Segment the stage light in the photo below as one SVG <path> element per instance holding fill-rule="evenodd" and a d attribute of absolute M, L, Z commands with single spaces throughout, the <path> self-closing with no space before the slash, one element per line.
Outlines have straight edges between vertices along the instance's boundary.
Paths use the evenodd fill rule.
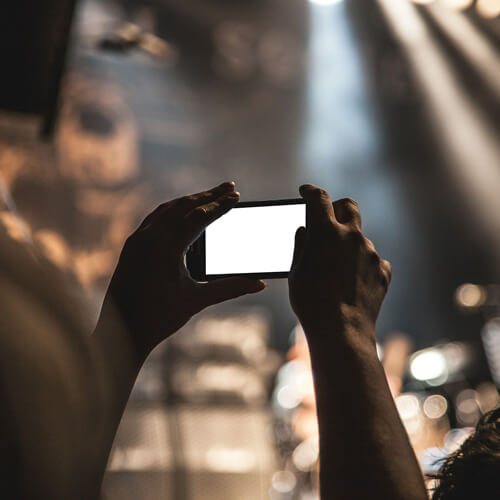
<path fill-rule="evenodd" d="M 407 393 L 406 394 L 402 394 L 395 399 L 395 403 L 401 418 L 406 421 L 414 418 L 420 416 L 420 405 L 419 400 L 415 394 Z"/>
<path fill-rule="evenodd" d="M 463 425 L 468 426 L 475 426 L 480 416 L 480 411 L 477 399 L 477 393 L 472 389 L 464 389 L 456 396 L 456 413 L 458 421 Z"/>
<path fill-rule="evenodd" d="M 412 375 L 416 380 L 425 381 L 432 385 L 438 385 L 445 382 L 447 378 L 447 366 L 445 357 L 439 349 L 429 348 L 416 352 L 412 357 L 410 364 L 410 370 Z"/>
<path fill-rule="evenodd" d="M 429 13 L 449 39 L 457 46 L 478 75 L 490 88 L 494 94 L 500 97 L 500 80 L 498 76 L 500 73 L 500 62 L 497 49 L 479 29 L 463 14 L 459 12 L 454 12 L 444 8 L 438 3 L 427 8 Z"/>
<path fill-rule="evenodd" d="M 280 406 L 285 409 L 291 409 L 295 408 L 300 404 L 301 400 L 301 394 L 291 385 L 286 385 L 279 389 L 277 396 L 277 401 Z"/>
<path fill-rule="evenodd" d="M 413 439 L 418 439 L 418 437 L 421 433 L 423 429 L 424 421 L 423 415 L 420 406 L 420 401 L 417 395 L 410 393 L 402 394 L 395 399 L 395 403 L 408 435 Z"/>
<path fill-rule="evenodd" d="M 484 327 L 481 333 L 482 340 L 488 363 L 492 377 L 496 384 L 500 386 L 500 317 L 496 317 L 488 321 Z"/>
<path fill-rule="evenodd" d="M 475 308 L 479 307 L 484 304 L 486 297 L 486 293 L 483 287 L 473 284 L 467 283 L 458 287 L 455 293 L 455 300 L 458 305 L 464 308 Z"/>
<path fill-rule="evenodd" d="M 281 494 L 280 498 L 284 498 L 287 494 L 289 495 L 294 489 L 297 484 L 296 478 L 292 471 L 283 470 L 282 471 L 278 471 L 273 474 L 271 482 L 272 484 L 272 488 L 277 492 Z"/>
<path fill-rule="evenodd" d="M 319 444 L 318 437 L 314 436 L 304 441 L 297 446 L 294 451 L 292 457 L 293 462 L 297 469 L 303 472 L 307 472 L 313 469 L 316 465 L 317 461 L 319 457 Z"/>
<path fill-rule="evenodd" d="M 344 0 L 309 0 L 310 3 L 317 5 L 323 6 L 327 6 L 339 3 L 340 3 Z"/>
<path fill-rule="evenodd" d="M 448 404 L 446 399 L 442 396 L 437 394 L 433 394 L 426 398 L 423 404 L 423 411 L 426 416 L 430 419 L 438 419 L 444 416 L 448 408 Z"/>
<path fill-rule="evenodd" d="M 469 95 L 444 49 L 424 20 L 416 5 L 406 0 L 376 0 L 383 14 L 406 56 L 410 70 L 420 91 L 421 101 L 431 121 L 431 127 L 444 157 L 443 166 L 453 185 L 460 187 L 461 206 L 474 206 L 473 221 L 484 244 L 492 248 L 493 252 L 500 252 L 500 173 L 498 167 L 500 160 L 500 148 L 497 135 L 484 116 L 481 109 Z M 431 10 L 438 5 L 433 4 L 426 8 Z M 450 9 L 447 14 L 455 14 Z"/>
<path fill-rule="evenodd" d="M 477 10 L 479 14 L 486 18 L 494 18 L 500 15 L 500 0 L 477 0 L 476 6 L 476 10 Z"/>
<path fill-rule="evenodd" d="M 490 382 L 483 382 L 477 386 L 476 390 L 477 396 L 477 400 L 480 410 L 483 414 L 496 408 L 500 403 L 500 396 L 497 388 L 494 383 Z"/>
<path fill-rule="evenodd" d="M 350 26 L 348 11 L 345 3 L 339 2 L 334 5 L 331 1 L 321 0 L 309 0 L 309 20 L 310 26 L 307 53 L 307 71 L 304 96 L 304 129 L 300 146 L 301 162 L 308 173 L 308 177 L 327 184 L 332 182 L 331 164 L 362 163 L 367 157 L 376 156 L 379 146 L 378 130 L 374 123 L 371 109 L 365 105 L 368 99 L 363 68 L 355 37 Z"/>
<path fill-rule="evenodd" d="M 213 446 L 206 451 L 204 464 L 208 470 L 217 472 L 244 473 L 252 471 L 256 468 L 258 462 L 256 453 L 254 449 L 240 447 L 236 448 L 220 446 Z"/>
<path fill-rule="evenodd" d="M 474 2 L 474 0 L 442 0 L 442 4 L 443 3 L 448 6 L 457 10 L 464 10 L 472 6 Z"/>

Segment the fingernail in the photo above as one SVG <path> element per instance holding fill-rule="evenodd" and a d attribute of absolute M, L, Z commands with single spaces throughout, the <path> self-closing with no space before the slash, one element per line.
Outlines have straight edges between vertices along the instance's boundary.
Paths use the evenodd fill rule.
<path fill-rule="evenodd" d="M 226 197 L 232 198 L 236 198 L 240 196 L 240 193 L 236 191 L 232 191 L 234 192 L 230 192 L 224 195 Z"/>
<path fill-rule="evenodd" d="M 220 185 L 219 187 L 226 189 L 233 189 L 235 186 L 235 182 L 233 181 L 229 181 L 231 182 L 225 182 L 221 184 Z"/>

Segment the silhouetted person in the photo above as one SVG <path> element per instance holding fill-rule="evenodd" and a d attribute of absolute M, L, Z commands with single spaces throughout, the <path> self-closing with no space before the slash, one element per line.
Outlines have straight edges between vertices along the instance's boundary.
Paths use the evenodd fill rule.
<path fill-rule="evenodd" d="M 0 436 L 2 444 L 0 490 L 4 499 L 97 499 L 114 435 L 138 372 L 151 350 L 207 306 L 266 288 L 262 281 L 236 277 L 201 284 L 192 280 L 186 269 L 183 254 L 205 227 L 231 209 L 240 198 L 232 183 L 225 183 L 213 189 L 165 203 L 150 214 L 126 242 L 110 284 L 94 334 L 90 336 L 78 308 L 61 285 L 39 263 L 31 250 L 3 236 L 0 247 L 0 387 L 1 409 Z M 308 339 L 315 379 L 320 434 L 321 490 L 322 499 L 381 499 L 422 500 L 427 498 L 423 478 L 392 398 L 376 352 L 374 325 L 392 274 L 389 263 L 379 258 L 371 242 L 362 235 L 358 206 L 351 200 L 331 201 L 326 192 L 308 184 L 299 190 L 306 202 L 308 226 L 297 231 L 293 264 L 289 279 L 290 301 Z"/>

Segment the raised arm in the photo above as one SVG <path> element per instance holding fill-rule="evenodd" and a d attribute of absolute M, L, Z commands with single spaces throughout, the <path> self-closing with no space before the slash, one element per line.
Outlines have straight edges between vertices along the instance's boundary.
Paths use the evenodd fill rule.
<path fill-rule="evenodd" d="M 100 469 L 102 475 L 115 433 L 136 377 L 144 361 L 153 348 L 184 325 L 192 316 L 206 307 L 223 301 L 263 290 L 266 286 L 262 281 L 239 278 L 222 279 L 207 283 L 199 283 L 190 278 L 183 259 L 187 249 L 206 226 L 230 210 L 239 201 L 239 193 L 234 191 L 234 183 L 225 183 L 213 189 L 174 200 L 161 205 L 145 219 L 136 232 L 131 235 L 126 242 L 105 298 L 101 314 L 93 337 L 97 352 L 101 355 L 101 377 L 106 390 L 107 412 L 104 423 Z"/>
<path fill-rule="evenodd" d="M 391 268 L 388 262 L 380 259 L 372 243 L 362 235 L 360 213 L 355 202 L 347 199 L 332 203 L 326 191 L 306 184 L 300 191 L 307 204 L 307 229 L 302 228 L 297 231 L 294 260 L 289 280 L 290 302 L 305 331 L 310 350 L 315 383 L 320 439 L 320 486 L 322 500 L 423 500 L 428 498 L 420 469 L 395 406 L 381 365 L 377 356 L 374 331 L 377 316 L 391 278 Z"/>

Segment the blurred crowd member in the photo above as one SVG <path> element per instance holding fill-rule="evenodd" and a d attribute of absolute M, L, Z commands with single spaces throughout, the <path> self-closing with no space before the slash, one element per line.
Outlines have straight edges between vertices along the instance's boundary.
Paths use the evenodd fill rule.
<path fill-rule="evenodd" d="M 483 415 L 476 427 L 475 432 L 463 443 L 461 447 L 446 459 L 438 472 L 430 477 L 438 481 L 432 497 L 433 500 L 467 500 L 472 498 L 489 499 L 500 498 L 500 407 Z"/>

